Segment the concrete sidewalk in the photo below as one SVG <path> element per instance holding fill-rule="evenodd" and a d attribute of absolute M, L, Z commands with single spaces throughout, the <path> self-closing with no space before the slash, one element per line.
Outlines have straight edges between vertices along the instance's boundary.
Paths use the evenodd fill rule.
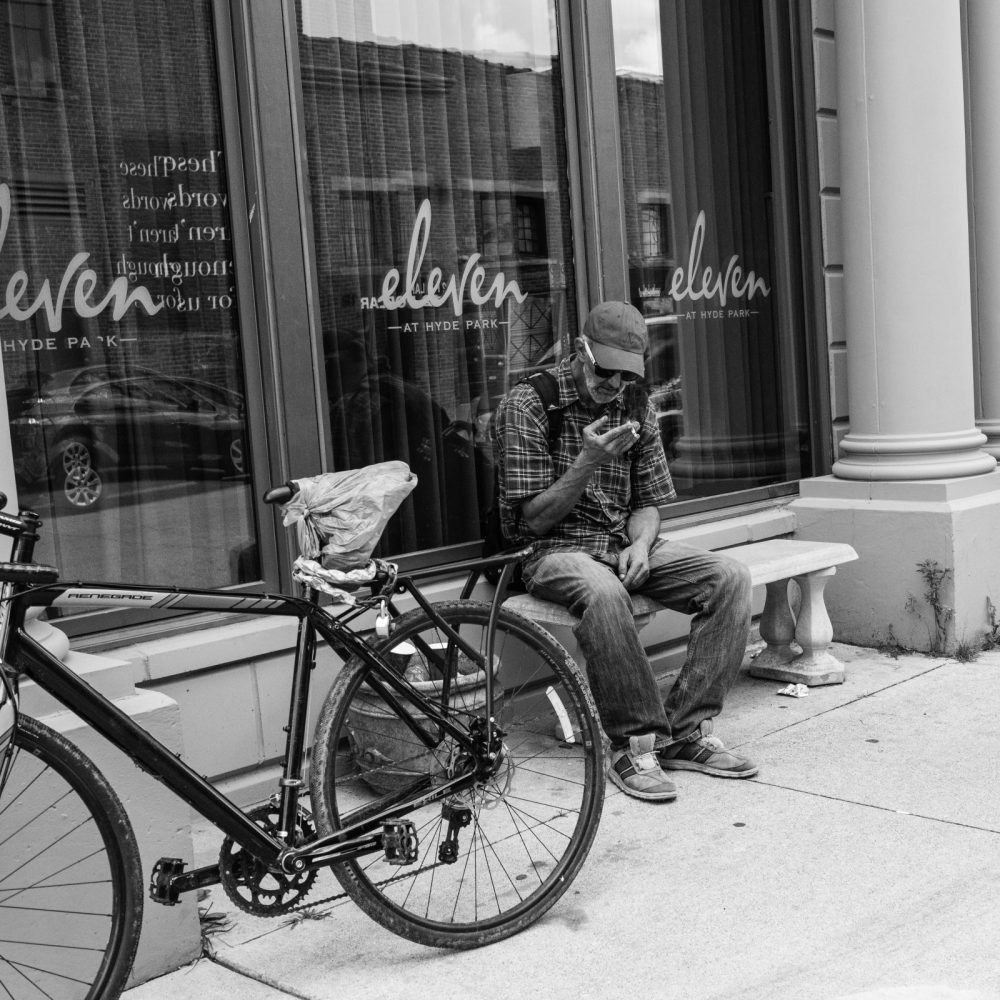
<path fill-rule="evenodd" d="M 473 997 L 492 1000 L 634 997 L 665 1000 L 1000 1000 L 1000 651 L 983 654 L 971 663 L 921 656 L 890 658 L 867 649 L 837 645 L 833 650 L 847 668 L 846 684 L 812 689 L 804 699 L 778 696 L 779 683 L 741 677 L 716 728 L 725 741 L 756 759 L 761 768 L 758 779 L 733 781 L 680 771 L 677 801 L 659 806 L 630 799 L 609 786 L 602 824 L 590 856 L 570 890 L 540 922 L 513 938 L 474 952 L 444 953 L 412 944 L 377 926 L 350 903 L 337 904 L 318 919 L 262 921 L 236 911 L 219 887 L 202 905 L 219 923 L 207 937 L 214 956 L 126 992 L 125 1000 L 242 1000 Z M 207 863 L 218 844 L 201 836 Z M 314 890 L 320 898 L 334 891 L 332 881 Z"/>

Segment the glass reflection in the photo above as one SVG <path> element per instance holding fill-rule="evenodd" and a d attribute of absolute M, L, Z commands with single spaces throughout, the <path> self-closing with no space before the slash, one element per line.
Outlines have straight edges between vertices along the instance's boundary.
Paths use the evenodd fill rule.
<path fill-rule="evenodd" d="M 5 288 L 0 334 L 19 501 L 38 510 L 47 522 L 37 557 L 78 578 L 221 586 L 259 579 L 240 342 L 234 309 L 235 281 L 210 0 L 177 0 L 168 6 L 151 0 L 0 0 L 0 130 L 0 287 Z"/>
<path fill-rule="evenodd" d="M 390 459 L 407 461 L 420 483 L 390 524 L 383 550 L 398 553 L 478 540 L 492 492 L 492 465 L 487 427 L 496 401 L 519 377 L 557 362 L 575 324 L 563 103 L 559 77 L 554 4 L 549 0 L 518 0 L 514 3 L 389 0 L 351 4 L 306 0 L 300 3 L 300 52 L 334 469 Z"/>
<path fill-rule="evenodd" d="M 621 130 L 631 301 L 645 314 L 651 339 L 651 397 L 657 407 L 674 481 L 681 498 L 707 497 L 801 478 L 810 468 L 804 350 L 800 333 L 777 305 L 790 290 L 778 288 L 770 118 L 764 3 L 746 0 L 612 0 Z"/>

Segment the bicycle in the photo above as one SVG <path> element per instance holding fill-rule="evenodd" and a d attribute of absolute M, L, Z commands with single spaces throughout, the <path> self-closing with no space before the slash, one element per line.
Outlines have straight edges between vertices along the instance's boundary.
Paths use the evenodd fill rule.
<path fill-rule="evenodd" d="M 0 983 L 8 996 L 116 998 L 125 984 L 139 941 L 145 881 L 130 821 L 113 789 L 87 758 L 61 735 L 18 711 L 18 678 L 26 676 L 65 705 L 218 828 L 223 835 L 218 863 L 190 870 L 183 859 L 160 858 L 148 878 L 148 895 L 156 902 L 173 906 L 184 893 L 220 883 L 235 905 L 254 914 L 278 916 L 305 907 L 319 870 L 330 866 L 345 893 L 382 926 L 415 942 L 447 948 L 470 948 L 500 940 L 532 924 L 559 899 L 579 871 L 593 842 L 604 799 L 604 738 L 586 683 L 566 650 L 538 625 L 502 607 L 511 572 L 525 550 L 458 564 L 469 576 L 458 600 L 431 604 L 417 584 L 443 571 L 431 569 L 404 574 L 385 561 L 350 605 L 325 605 L 311 586 L 296 595 L 60 581 L 56 569 L 32 562 L 41 518 L 23 509 L 18 515 L 0 512 L 0 533 L 14 539 L 10 562 L 0 563 L 2 690 L 0 733 Z M 25 628 L 28 609 L 85 605 L 293 616 L 298 619 L 282 774 L 268 803 L 244 812 L 34 640 Z M 310 676 L 319 642 L 328 643 L 344 661 L 318 716 L 307 770 L 306 736 Z M 504 567 L 491 604 L 470 599 L 479 572 Z M 297 486 L 292 482 L 264 494 L 269 504 L 288 502 Z M 359 628 L 360 616 L 376 610 L 375 630 Z M 417 606 L 401 614 L 397 603 L 405 593 Z"/>

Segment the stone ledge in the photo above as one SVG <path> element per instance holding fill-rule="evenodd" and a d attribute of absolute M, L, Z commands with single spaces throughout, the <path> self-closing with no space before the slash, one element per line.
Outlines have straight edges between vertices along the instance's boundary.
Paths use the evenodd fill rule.
<path fill-rule="evenodd" d="M 799 484 L 799 499 L 812 500 L 878 501 L 906 503 L 948 503 L 973 498 L 1000 491 L 1000 470 L 976 475 L 937 479 L 882 481 L 848 480 L 831 475 L 804 479 Z"/>
<path fill-rule="evenodd" d="M 109 781 L 129 815 L 139 846 L 144 877 L 148 878 L 156 861 L 162 857 L 180 857 L 190 863 L 193 858 L 191 830 L 192 810 L 157 781 L 139 769 L 131 759 L 100 736 L 71 712 L 64 710 L 44 717 L 41 721 L 67 737 L 85 753 Z M 201 953 L 201 932 L 195 895 L 187 894 L 176 906 L 166 907 L 145 899 L 143 921 L 138 951 L 129 983 L 133 985 L 174 970 L 198 958 Z M 115 701 L 116 706 L 167 747 L 178 753 L 183 749 L 180 712 L 176 703 L 159 692 L 145 691 Z"/>

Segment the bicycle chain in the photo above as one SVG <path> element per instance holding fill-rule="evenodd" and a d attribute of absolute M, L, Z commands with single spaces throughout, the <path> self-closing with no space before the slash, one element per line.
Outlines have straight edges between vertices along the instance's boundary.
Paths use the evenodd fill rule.
<path fill-rule="evenodd" d="M 292 913 L 302 910 L 320 906 L 343 899 L 350 895 L 345 891 L 322 899 L 300 904 L 290 908 L 285 912 Z M 442 862 L 435 863 L 421 867 L 418 873 L 406 871 L 373 884 L 379 888 L 414 876 L 416 874 L 425 872 L 441 866 Z"/>

